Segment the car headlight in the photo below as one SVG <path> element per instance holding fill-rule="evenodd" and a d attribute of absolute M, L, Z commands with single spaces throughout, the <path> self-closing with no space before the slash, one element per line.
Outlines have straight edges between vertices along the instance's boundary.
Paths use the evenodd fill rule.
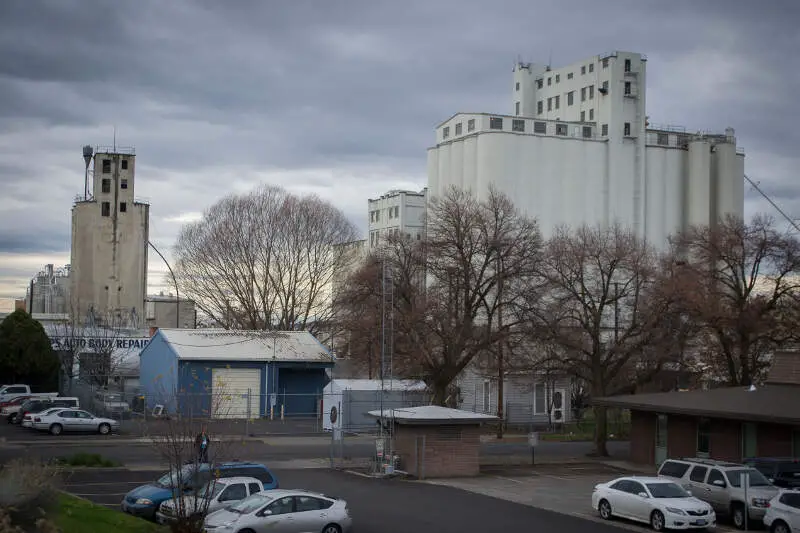
<path fill-rule="evenodd" d="M 770 500 L 762 498 L 753 498 L 751 501 L 753 506 L 755 507 L 766 508 L 770 506 Z"/>
<path fill-rule="evenodd" d="M 145 498 L 139 498 L 141 499 L 137 499 L 135 503 L 138 505 L 151 505 L 153 504 L 152 500 Z"/>
<path fill-rule="evenodd" d="M 668 507 L 664 508 L 670 513 L 671 513 L 679 515 L 686 515 L 685 511 L 681 509 L 672 507 Z"/>

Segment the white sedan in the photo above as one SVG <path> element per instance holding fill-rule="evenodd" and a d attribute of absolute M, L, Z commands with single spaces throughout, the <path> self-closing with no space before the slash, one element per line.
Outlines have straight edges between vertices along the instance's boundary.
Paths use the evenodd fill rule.
<path fill-rule="evenodd" d="M 606 521 L 616 517 L 647 523 L 656 531 L 671 529 L 683 530 L 712 528 L 716 526 L 716 514 L 709 504 L 694 497 L 681 486 L 671 481 L 655 477 L 636 477 L 622 477 L 595 486 L 592 496 L 592 505 Z"/>
<path fill-rule="evenodd" d="M 77 409 L 61 409 L 57 410 L 53 409 L 46 413 L 38 413 L 33 416 L 33 428 L 38 430 L 50 432 L 53 435 L 59 435 L 65 432 L 91 432 L 106 435 L 119 429 L 119 422 L 115 420 L 97 417 L 86 411 Z"/>

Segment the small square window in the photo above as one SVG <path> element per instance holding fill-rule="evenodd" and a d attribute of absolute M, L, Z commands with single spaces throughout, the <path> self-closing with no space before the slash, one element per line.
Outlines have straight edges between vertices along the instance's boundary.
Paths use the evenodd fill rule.
<path fill-rule="evenodd" d="M 555 81 L 556 83 L 560 83 L 560 74 L 557 74 L 555 77 Z"/>
<path fill-rule="evenodd" d="M 580 114 L 580 122 L 585 122 L 585 116 L 586 112 L 585 111 L 581 111 Z"/>
<path fill-rule="evenodd" d="M 568 132 L 568 129 L 566 124 L 556 124 L 556 135 L 566 136 Z"/>
<path fill-rule="evenodd" d="M 609 60 L 608 58 L 604 58 L 602 61 L 602 67 L 604 68 L 608 68 L 609 64 Z"/>
<path fill-rule="evenodd" d="M 474 131 L 475 127 L 475 119 L 469 119 L 467 123 L 467 126 L 468 132 Z"/>
<path fill-rule="evenodd" d="M 127 211 L 127 204 L 126 202 L 122 202 L 120 203 L 120 207 L 119 211 L 123 213 Z"/>
<path fill-rule="evenodd" d="M 567 79 L 569 80 L 573 79 L 573 73 L 571 72 L 567 74 Z"/>
<path fill-rule="evenodd" d="M 548 77 L 547 80 L 547 85 L 550 86 L 552 85 L 552 77 Z"/>
<path fill-rule="evenodd" d="M 581 75 L 585 75 L 586 73 L 586 68 L 585 66 L 581 66 Z"/>
<path fill-rule="evenodd" d="M 553 99 L 551 96 L 547 101 L 547 109 L 548 111 L 552 111 L 552 104 Z"/>
<path fill-rule="evenodd" d="M 525 130 L 525 121 L 521 119 L 514 119 L 512 122 L 512 131 L 517 132 L 524 132 Z"/>
<path fill-rule="evenodd" d="M 111 173 L 111 160 L 109 159 L 103 159 L 102 162 L 102 173 L 106 174 Z"/>
<path fill-rule="evenodd" d="M 490 120 L 490 129 L 498 130 L 502 130 L 503 128 L 503 119 L 499 117 L 491 117 Z"/>
<path fill-rule="evenodd" d="M 461 135 L 462 133 L 462 123 L 457 123 L 455 126 L 455 135 Z"/>
<path fill-rule="evenodd" d="M 101 205 L 101 214 L 104 218 L 110 216 L 110 202 L 102 202 Z"/>
<path fill-rule="evenodd" d="M 630 136 L 631 134 L 631 125 L 629 122 L 625 122 L 624 125 L 624 136 Z"/>
<path fill-rule="evenodd" d="M 624 72 L 631 72 L 631 60 L 629 59 L 625 59 L 624 64 Z"/>
<path fill-rule="evenodd" d="M 101 192 L 104 193 L 110 193 L 111 191 L 111 180 L 107 178 L 103 178 L 101 182 Z"/>
<path fill-rule="evenodd" d="M 520 114 L 520 102 L 516 102 L 515 105 L 515 113 L 518 117 Z"/>
<path fill-rule="evenodd" d="M 592 128 L 588 126 L 584 126 L 582 129 L 582 134 L 583 138 L 591 138 L 592 136 Z"/>
<path fill-rule="evenodd" d="M 538 121 L 534 123 L 534 133 L 541 134 L 546 134 L 547 130 L 546 128 L 548 123 L 544 122 Z"/>
<path fill-rule="evenodd" d="M 589 86 L 589 99 L 593 99 L 594 97 L 594 85 L 590 85 L 592 86 Z"/>
<path fill-rule="evenodd" d="M 557 111 L 560 107 L 560 96 L 555 96 L 555 108 Z"/>
<path fill-rule="evenodd" d="M 624 85 L 624 94 L 627 95 L 631 95 L 632 87 L 631 82 L 625 82 Z"/>
<path fill-rule="evenodd" d="M 594 109 L 590 109 L 589 112 L 589 121 L 594 121 Z"/>
<path fill-rule="evenodd" d="M 542 80 L 541 78 L 536 80 L 538 90 L 543 88 L 543 78 Z"/>
<path fill-rule="evenodd" d="M 608 136 L 608 124 L 602 124 L 601 129 L 601 135 L 604 136 Z"/>
<path fill-rule="evenodd" d="M 592 63 L 588 65 L 588 69 L 590 73 L 594 71 L 594 64 Z"/>
<path fill-rule="evenodd" d="M 574 91 L 571 91 L 567 93 L 567 104 L 568 106 L 572 106 L 574 102 Z"/>
<path fill-rule="evenodd" d="M 128 180 L 126 179 L 121 179 L 120 189 L 127 189 L 128 187 Z"/>
<path fill-rule="evenodd" d="M 128 161 L 127 159 L 123 159 L 121 162 L 121 169 L 126 170 L 128 169 Z"/>
<path fill-rule="evenodd" d="M 517 82 L 515 84 L 515 90 L 518 91 L 520 90 L 520 84 L 521 83 Z"/>
<path fill-rule="evenodd" d="M 541 100 L 537 102 L 537 114 L 541 115 L 542 113 L 543 115 L 543 101 Z"/>
<path fill-rule="evenodd" d="M 658 133 L 657 136 L 657 144 L 660 145 L 667 146 L 669 143 L 669 138 L 667 133 Z"/>
<path fill-rule="evenodd" d="M 445 139 L 449 138 L 450 128 L 448 127 L 444 127 L 443 130 L 443 139 Z"/>

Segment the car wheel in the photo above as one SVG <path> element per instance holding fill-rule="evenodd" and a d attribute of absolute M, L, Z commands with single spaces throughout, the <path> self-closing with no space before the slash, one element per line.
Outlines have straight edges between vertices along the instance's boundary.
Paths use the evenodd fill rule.
<path fill-rule="evenodd" d="M 771 533 L 791 533 L 790 529 L 786 523 L 780 520 L 776 520 L 773 524 L 771 528 Z"/>
<path fill-rule="evenodd" d="M 8 423 L 13 424 L 15 423 L 17 415 L 18 414 L 14 413 L 8 416 Z"/>
<path fill-rule="evenodd" d="M 100 424 L 98 430 L 101 435 L 106 435 L 110 433 L 111 429 L 110 425 L 108 424 L 102 423 L 104 424 Z"/>
<path fill-rule="evenodd" d="M 49 429 L 50 433 L 53 435 L 57 436 L 61 434 L 63 430 L 63 427 L 59 424 L 52 424 Z"/>
<path fill-rule="evenodd" d="M 600 515 L 602 519 L 606 520 L 610 520 L 613 516 L 611 506 L 607 500 L 604 499 L 599 502 L 598 509 Z"/>
<path fill-rule="evenodd" d="M 745 527 L 745 512 L 743 504 L 735 504 L 732 509 L 732 518 L 734 526 L 738 529 L 743 530 Z"/>
<path fill-rule="evenodd" d="M 336 524 L 328 524 L 323 528 L 322 533 L 341 533 L 341 528 Z"/>
<path fill-rule="evenodd" d="M 656 509 L 651 515 L 650 520 L 650 525 L 654 531 L 664 531 L 665 527 L 665 518 L 662 512 Z"/>

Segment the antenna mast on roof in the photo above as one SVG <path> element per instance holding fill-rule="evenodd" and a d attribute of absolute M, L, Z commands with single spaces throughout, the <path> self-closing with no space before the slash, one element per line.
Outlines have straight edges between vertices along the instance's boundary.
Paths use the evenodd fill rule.
<path fill-rule="evenodd" d="M 113 130 L 113 150 L 115 154 L 116 152 L 116 125 L 114 125 Z"/>

